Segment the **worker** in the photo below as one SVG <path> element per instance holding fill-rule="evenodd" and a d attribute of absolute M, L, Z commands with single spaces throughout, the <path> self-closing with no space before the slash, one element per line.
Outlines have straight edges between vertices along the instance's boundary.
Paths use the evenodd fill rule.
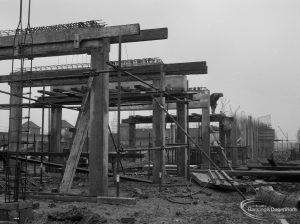
<path fill-rule="evenodd" d="M 215 114 L 215 110 L 217 106 L 217 102 L 220 97 L 223 97 L 223 93 L 214 93 L 210 95 L 210 104 L 212 112 L 212 114 Z"/>

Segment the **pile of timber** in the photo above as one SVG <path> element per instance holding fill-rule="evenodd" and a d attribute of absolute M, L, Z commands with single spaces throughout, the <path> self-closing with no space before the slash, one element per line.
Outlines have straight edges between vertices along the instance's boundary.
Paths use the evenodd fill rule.
<path fill-rule="evenodd" d="M 249 181 L 243 181 L 235 179 L 234 179 L 227 174 L 231 171 L 227 170 L 226 171 L 222 170 L 221 171 L 215 170 L 209 170 L 211 169 L 207 170 L 195 171 L 191 173 L 191 179 L 201 186 L 206 187 L 222 190 L 237 190 L 234 188 L 237 188 L 242 191 L 246 191 L 250 184 L 254 187 L 268 186 L 272 185 L 270 183 L 263 181 L 255 180 L 257 181 L 252 181 L 249 183 Z M 228 178 L 224 179 L 224 174 Z M 231 185 L 233 184 L 234 186 Z"/>
<path fill-rule="evenodd" d="M 228 190 L 235 190 L 235 188 L 222 176 L 225 175 L 230 182 L 237 188 L 241 190 L 246 190 L 247 186 L 247 184 L 240 182 L 234 180 L 225 173 L 227 172 L 221 171 L 222 173 L 221 175 L 220 171 L 214 170 L 206 170 L 208 171 L 204 171 L 198 172 L 199 173 L 193 172 L 191 173 L 191 177 L 195 182 L 201 186 L 205 187 L 221 189 Z"/>

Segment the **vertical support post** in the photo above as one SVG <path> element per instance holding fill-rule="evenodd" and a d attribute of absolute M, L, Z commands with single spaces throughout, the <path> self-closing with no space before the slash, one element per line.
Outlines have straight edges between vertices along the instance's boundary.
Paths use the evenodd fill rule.
<path fill-rule="evenodd" d="M 122 36 L 119 36 L 118 55 L 118 129 L 118 139 L 117 158 L 117 165 L 116 184 L 116 196 L 119 197 L 119 182 L 120 184 L 119 169 L 120 157 L 119 153 L 121 148 L 121 130 L 120 126 L 121 120 L 121 82 L 121 75 L 122 75 L 121 71 L 121 67 L 122 49 Z"/>
<path fill-rule="evenodd" d="M 50 152 L 61 152 L 61 137 L 62 119 L 62 107 L 52 107 L 51 110 L 51 116 L 50 123 L 51 121 L 50 130 Z M 61 163 L 61 159 L 57 157 L 54 158 L 51 158 L 50 162 L 51 161 L 57 163 Z"/>
<path fill-rule="evenodd" d="M 129 146 L 131 147 L 135 147 L 136 143 L 136 124 L 134 123 L 129 123 Z"/>
<path fill-rule="evenodd" d="M 252 116 L 248 116 L 248 144 L 250 152 L 250 156 L 251 160 L 254 160 L 254 156 L 253 143 L 253 127 Z"/>
<path fill-rule="evenodd" d="M 183 102 L 178 102 L 176 103 L 177 109 L 177 120 L 179 124 L 184 130 L 184 131 L 180 129 L 177 129 L 177 142 L 181 144 L 187 144 L 187 138 L 185 134 L 186 131 L 187 133 L 187 107 L 185 103 Z M 187 173 L 187 148 L 178 148 L 177 147 L 176 152 L 177 176 L 178 175 L 179 176 L 186 177 Z"/>
<path fill-rule="evenodd" d="M 92 196 L 108 196 L 108 133 L 109 99 L 109 73 L 104 73 L 94 78 L 90 91 L 90 116 L 89 135 L 90 133 L 89 150 L 90 154 L 89 159 L 89 167 L 90 171 L 89 176 L 89 194 Z M 109 55 L 110 47 L 109 40 L 103 39 L 103 48 L 91 49 L 91 68 L 97 70 L 103 70 L 107 69 L 106 61 L 107 63 L 109 60 Z"/>
<path fill-rule="evenodd" d="M 226 136 L 223 123 L 223 120 L 219 122 L 219 135 L 221 147 L 225 148 L 224 149 L 224 153 L 226 154 Z M 221 152 L 219 153 L 220 157 L 220 165 L 221 167 L 225 167 L 227 163 L 226 164 L 226 160 L 222 153 Z"/>
<path fill-rule="evenodd" d="M 194 163 L 192 164 L 195 164 L 199 166 L 200 167 L 201 165 L 202 157 L 201 153 L 202 154 L 201 152 L 196 150 L 197 151 L 192 152 L 194 153 L 194 161 L 193 159 Z M 197 144 L 202 145 L 202 123 L 199 122 L 198 125 L 197 129 L 198 128 Z"/>
<path fill-rule="evenodd" d="M 151 169 L 150 165 L 151 159 L 151 153 L 150 148 L 152 147 L 151 138 L 151 134 L 149 131 L 148 140 L 148 179 L 150 179 L 151 174 L 151 170 L 149 169 Z"/>
<path fill-rule="evenodd" d="M 235 167 L 238 165 L 238 154 L 236 140 L 237 142 L 237 123 L 236 116 L 234 116 L 234 119 L 232 129 L 232 133 L 231 137 L 232 141 L 231 144 L 232 142 L 231 146 L 233 147 L 232 150 L 232 166 Z"/>
<path fill-rule="evenodd" d="M 156 147 L 164 147 L 165 145 L 165 114 L 163 110 L 161 109 L 159 104 L 154 100 L 153 101 L 153 129 L 152 127 L 153 133 L 153 146 Z M 165 172 L 165 150 L 155 150 L 153 153 L 153 182 L 155 183 L 159 183 L 163 181 L 164 180 Z M 160 89 L 162 91 L 166 90 L 165 89 L 165 74 L 163 71 L 163 65 L 161 65 L 161 76 L 160 80 L 156 80 L 154 81 L 154 85 Z M 161 96 L 156 98 L 157 101 L 163 106 L 165 106 L 165 98 L 161 95 Z"/>
<path fill-rule="evenodd" d="M 191 156 L 190 147 L 190 142 L 187 138 L 187 145 L 188 143 L 187 152 L 187 157 L 186 172 L 186 177 L 189 182 L 190 178 L 190 160 Z M 188 102 L 186 106 L 187 108 L 187 133 L 189 134 L 190 129 L 189 116 L 189 104 Z M 188 86 L 188 81 L 187 84 L 187 89 L 189 89 Z"/>
<path fill-rule="evenodd" d="M 136 145 L 136 124 L 134 123 L 129 123 L 129 147 L 135 147 Z M 129 158 L 128 160 L 132 162 L 136 161 L 135 160 L 134 158 Z"/>
<path fill-rule="evenodd" d="M 170 127 L 170 134 L 171 142 L 169 143 L 174 144 L 176 143 L 176 125 L 175 124 L 171 124 Z"/>
<path fill-rule="evenodd" d="M 259 155 L 258 142 L 258 126 L 256 121 L 254 119 L 253 124 L 253 146 L 254 156 L 255 160 L 259 160 L 260 159 Z"/>
<path fill-rule="evenodd" d="M 10 110 L 9 119 L 9 138 L 8 136 L 9 142 L 8 141 L 9 146 L 9 151 L 18 151 L 18 150 L 20 146 L 22 134 L 22 107 L 20 106 L 11 106 Z M 16 105 L 18 104 L 22 105 L 22 98 L 16 96 L 22 96 L 23 92 L 23 88 L 21 82 L 14 82 L 16 83 L 11 83 L 10 87 L 10 91 L 12 95 L 10 97 L 10 104 Z"/>
<path fill-rule="evenodd" d="M 42 154 L 40 158 L 41 158 L 40 163 L 41 161 L 40 166 L 40 189 L 44 188 L 43 187 L 43 170 L 44 168 L 43 164 L 44 158 L 43 154 L 44 150 L 44 123 L 45 109 L 43 105 L 42 107 L 42 125 L 41 130 L 42 128 L 41 133 L 41 152 Z M 45 91 L 45 86 L 43 83 L 43 93 L 42 98 L 44 101 Z"/>
<path fill-rule="evenodd" d="M 202 138 L 203 146 L 204 150 L 209 157 L 210 157 L 210 105 L 209 99 L 210 101 L 210 95 L 208 94 L 205 95 L 205 99 L 208 103 L 207 104 L 208 106 L 202 108 Z M 204 169 L 210 169 L 211 164 L 210 163 L 210 162 L 206 157 L 202 156 L 202 164 L 201 168 Z"/>

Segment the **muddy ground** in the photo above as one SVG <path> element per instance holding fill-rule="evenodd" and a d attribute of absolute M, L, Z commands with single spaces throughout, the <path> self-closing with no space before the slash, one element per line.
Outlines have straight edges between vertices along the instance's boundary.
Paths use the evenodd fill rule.
<path fill-rule="evenodd" d="M 86 223 L 90 224 L 103 223 L 156 223 L 160 224 L 183 223 L 219 223 L 223 224 L 258 223 L 280 223 L 279 218 L 285 218 L 290 223 L 300 223 L 300 212 L 270 212 L 267 214 L 269 221 L 263 222 L 247 217 L 240 208 L 240 203 L 243 199 L 238 193 L 230 191 L 222 191 L 204 188 L 194 183 L 189 186 L 187 181 L 173 177 L 169 177 L 166 184 L 162 188 L 160 193 L 158 185 L 136 182 L 122 180 L 120 187 L 120 195 L 124 197 L 134 197 L 138 199 L 136 205 L 114 205 L 90 203 L 78 202 L 70 203 L 46 200 L 42 200 L 38 201 L 40 205 L 39 209 L 34 210 L 34 220 L 30 223 L 45 223 L 49 224 L 60 223 Z M 98 214 L 94 220 L 87 221 L 86 219 L 72 220 L 68 219 L 64 220 L 57 220 L 51 219 L 51 215 L 70 210 L 72 207 L 80 210 L 84 214 Z M 300 195 L 300 184 L 290 183 L 282 183 L 273 186 L 275 189 L 288 194 Z M 86 179 L 81 177 L 74 184 L 72 192 L 75 193 L 86 194 L 88 188 Z M 109 196 L 115 196 L 115 185 L 111 177 L 109 187 Z M 249 198 L 254 197 L 254 192 L 249 192 L 244 194 Z M 55 183 L 48 183 L 45 188 L 52 189 Z"/>

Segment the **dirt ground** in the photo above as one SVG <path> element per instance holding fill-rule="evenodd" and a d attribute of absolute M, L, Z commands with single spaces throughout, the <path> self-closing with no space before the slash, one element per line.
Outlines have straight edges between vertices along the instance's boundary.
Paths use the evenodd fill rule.
<path fill-rule="evenodd" d="M 198 192 L 203 188 L 192 182 L 191 187 L 187 187 L 188 182 L 182 179 L 171 177 L 167 181 L 163 186 L 161 192 L 159 192 L 159 186 L 154 184 L 126 181 L 122 180 L 120 187 L 120 195 L 126 197 L 134 197 L 138 199 L 136 205 L 114 205 L 90 203 L 78 202 L 70 203 L 46 200 L 38 201 L 40 205 L 39 209 L 34 210 L 34 219 L 31 223 L 45 223 L 49 224 L 56 223 L 87 223 L 91 224 L 104 223 L 143 223 L 147 224 L 152 223 L 164 224 L 179 223 L 193 223 L 197 224 L 204 223 L 236 224 L 245 223 L 280 223 L 278 218 L 285 218 L 290 224 L 295 223 L 300 224 L 300 212 L 282 212 L 269 214 L 269 221 L 265 222 L 255 220 L 246 216 L 240 208 L 240 203 L 243 199 L 238 193 L 230 191 L 219 191 L 205 188 L 202 193 Z M 64 220 L 66 221 L 52 220 L 48 216 L 58 211 L 68 211 L 73 206 L 83 210 L 83 213 L 93 213 L 98 214 L 98 221 L 90 222 Z M 284 183 L 277 185 L 277 190 L 286 193 L 292 193 L 296 195 L 300 195 L 300 185 L 293 183 Z M 73 193 L 87 193 L 86 181 L 82 179 L 75 181 L 73 189 Z M 115 196 L 115 185 L 111 177 L 109 187 L 109 196 Z M 247 198 L 255 197 L 252 192 L 246 193 Z M 50 188 L 51 184 L 46 185 Z M 192 193 L 193 197 L 189 197 Z M 176 195 L 180 197 L 173 197 Z"/>

